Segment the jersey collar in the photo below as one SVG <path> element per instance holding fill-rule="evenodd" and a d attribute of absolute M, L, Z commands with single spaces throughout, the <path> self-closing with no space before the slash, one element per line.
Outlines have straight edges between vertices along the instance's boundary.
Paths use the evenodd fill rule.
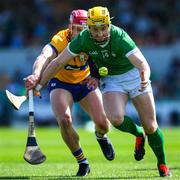
<path fill-rule="evenodd" d="M 110 37 L 108 37 L 108 39 L 105 44 L 99 45 L 99 46 L 103 48 L 108 45 L 109 41 L 110 41 Z"/>

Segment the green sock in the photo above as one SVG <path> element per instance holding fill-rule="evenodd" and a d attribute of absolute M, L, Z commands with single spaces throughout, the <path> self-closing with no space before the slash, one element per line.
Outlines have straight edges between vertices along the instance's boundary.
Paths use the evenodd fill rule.
<path fill-rule="evenodd" d="M 164 164 L 168 163 L 166 161 L 164 147 L 164 140 L 162 132 L 159 128 L 152 134 L 147 135 L 148 138 L 148 142 L 153 151 L 156 156 L 158 161 L 158 165 L 160 164 Z"/>
<path fill-rule="evenodd" d="M 114 127 L 124 132 L 127 132 L 136 136 L 136 137 L 139 136 L 143 136 L 143 129 L 139 126 L 134 123 L 130 117 L 126 116 L 124 116 L 124 120 L 122 124 L 118 126 L 116 126 Z"/>

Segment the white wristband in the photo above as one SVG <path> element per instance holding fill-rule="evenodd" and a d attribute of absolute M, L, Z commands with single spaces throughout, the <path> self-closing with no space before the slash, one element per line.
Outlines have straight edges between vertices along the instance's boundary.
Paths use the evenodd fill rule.
<path fill-rule="evenodd" d="M 42 85 L 38 84 L 37 85 L 35 88 L 35 90 L 40 91 L 42 87 Z"/>

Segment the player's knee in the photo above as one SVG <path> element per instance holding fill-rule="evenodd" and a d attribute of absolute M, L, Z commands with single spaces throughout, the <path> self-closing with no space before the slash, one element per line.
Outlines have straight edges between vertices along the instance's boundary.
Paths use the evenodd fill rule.
<path fill-rule="evenodd" d="M 114 115 L 108 116 L 108 118 L 109 120 L 113 126 L 118 126 L 122 123 L 124 119 L 124 115 L 116 114 L 112 114 Z"/>
<path fill-rule="evenodd" d="M 72 123 L 71 116 L 68 114 L 64 114 L 64 116 L 62 117 L 57 118 L 58 122 L 61 127 L 61 128 L 66 129 L 70 127 L 71 125 L 72 127 Z"/>
<path fill-rule="evenodd" d="M 152 134 L 157 130 L 158 126 L 156 122 L 148 124 L 146 127 L 144 127 L 146 133 L 148 134 Z"/>

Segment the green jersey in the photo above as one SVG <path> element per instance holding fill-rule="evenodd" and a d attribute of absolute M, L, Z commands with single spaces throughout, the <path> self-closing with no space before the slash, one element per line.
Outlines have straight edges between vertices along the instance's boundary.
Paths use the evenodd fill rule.
<path fill-rule="evenodd" d="M 92 38 L 88 29 L 86 29 L 83 31 L 77 36 L 69 43 L 68 48 L 69 52 L 73 55 L 76 55 L 80 53 L 80 52 L 84 52 L 90 56 L 95 63 L 98 68 L 103 67 L 109 68 L 108 69 L 108 75 L 115 75 L 122 74 L 130 70 L 134 67 L 130 62 L 127 57 L 135 51 L 137 50 L 137 48 L 134 42 L 125 31 L 120 28 L 113 25 L 111 25 L 110 33 L 110 37 L 107 43 L 102 46 L 103 45 L 98 45 Z"/>

